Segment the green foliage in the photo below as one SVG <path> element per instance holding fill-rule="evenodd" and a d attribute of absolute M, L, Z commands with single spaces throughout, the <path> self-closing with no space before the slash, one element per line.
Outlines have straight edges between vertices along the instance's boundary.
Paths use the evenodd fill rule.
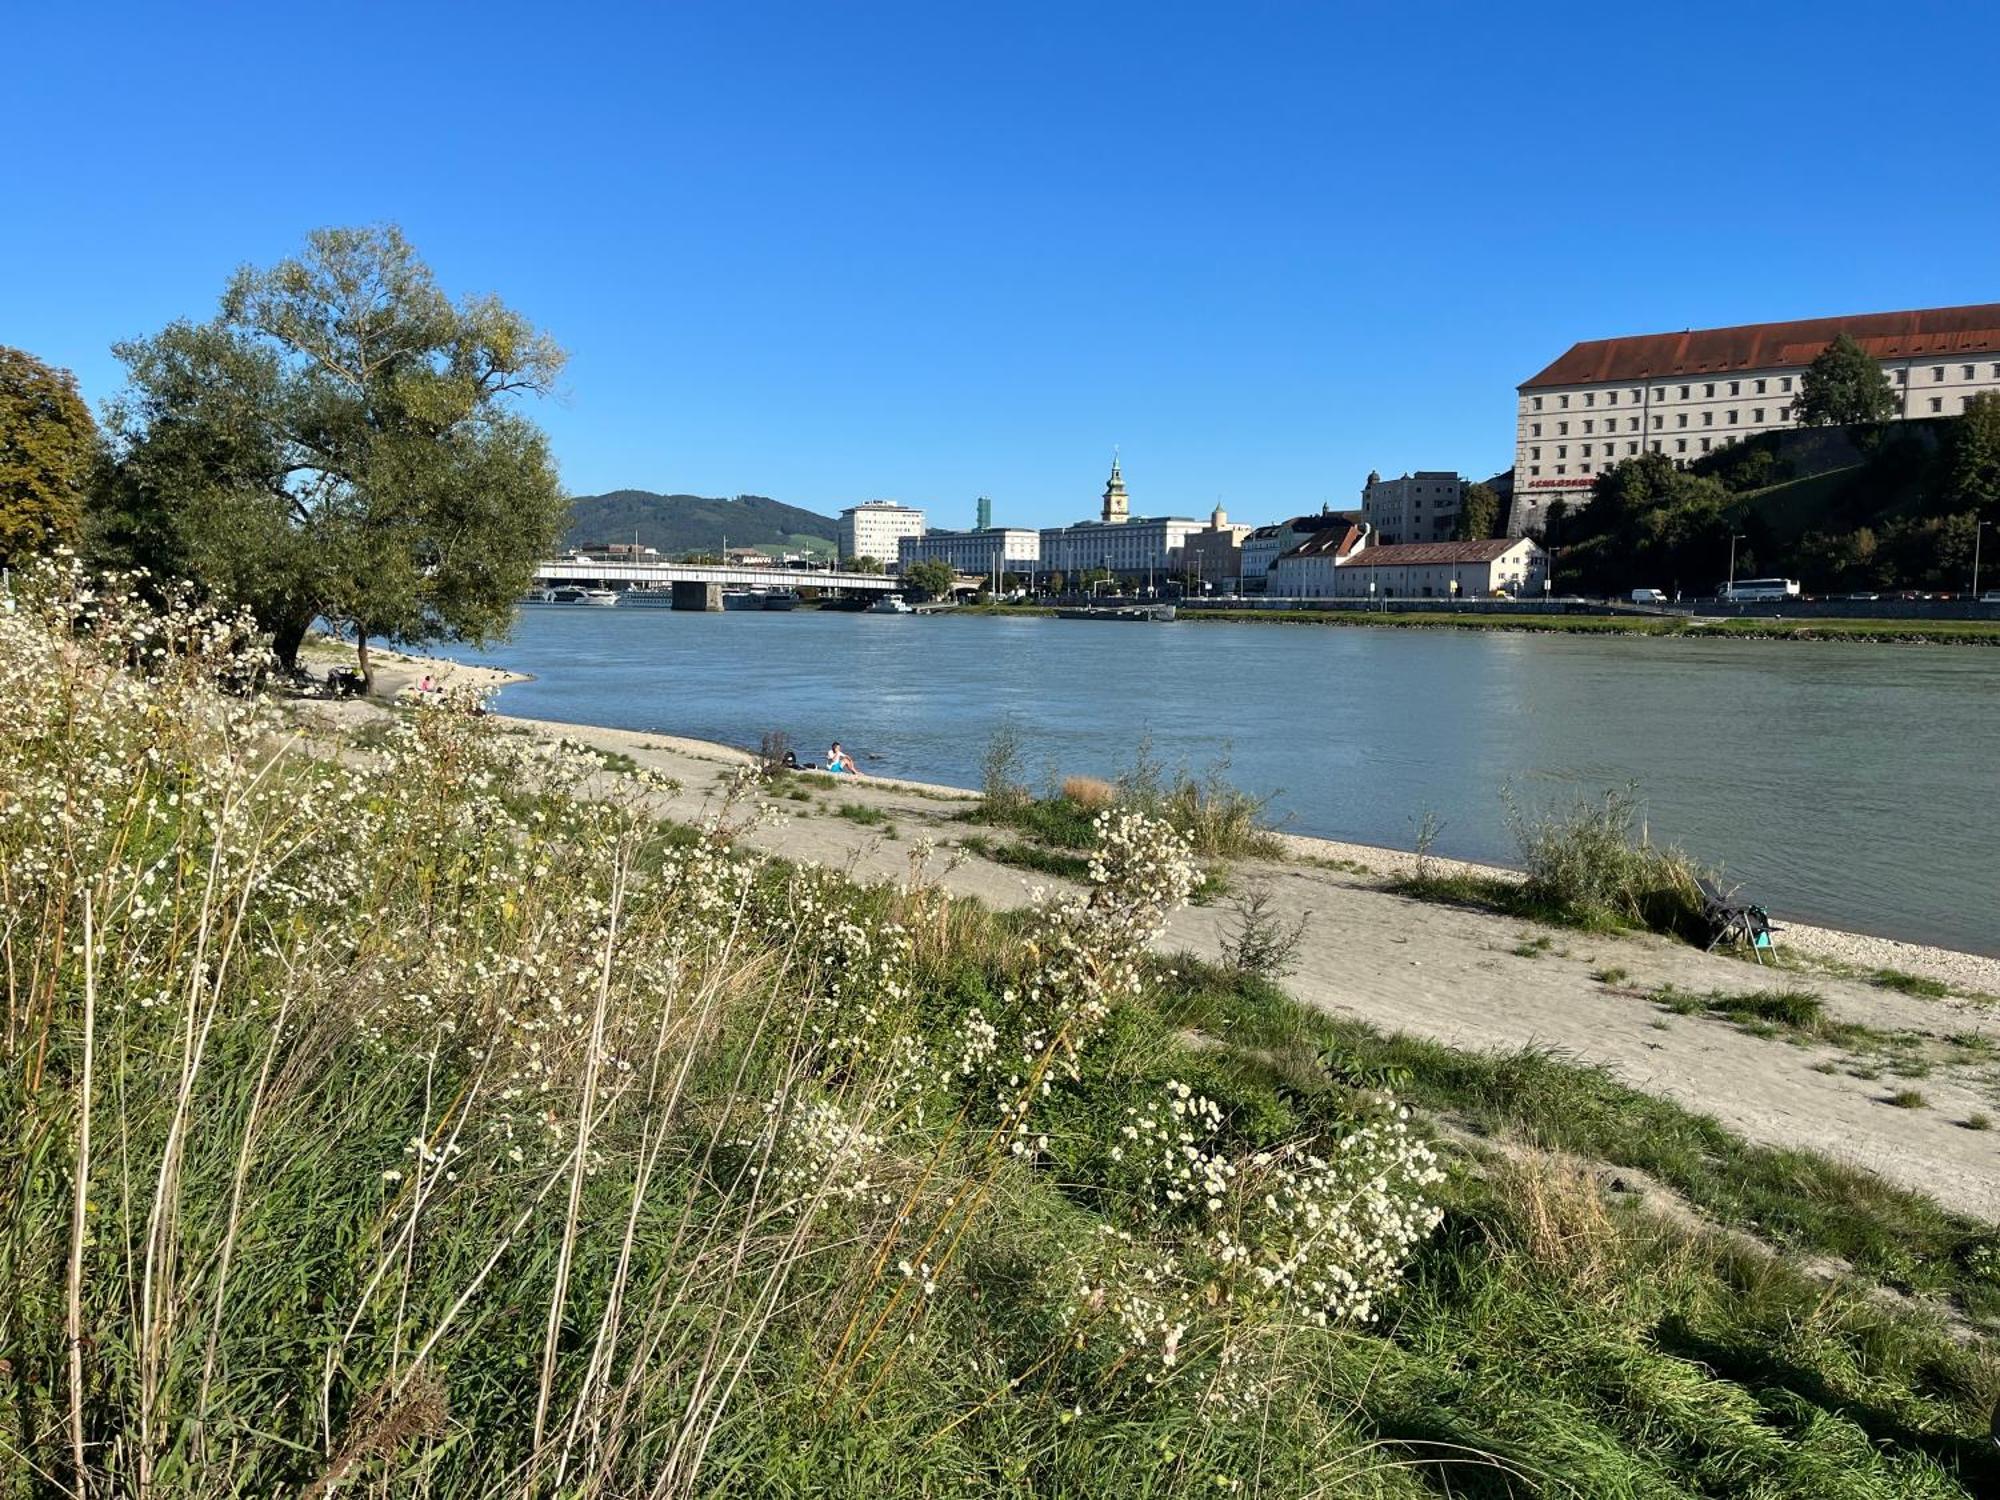
<path fill-rule="evenodd" d="M 1795 416 L 1801 424 L 1811 426 L 1863 424 L 1885 422 L 1897 415 L 1897 395 L 1880 366 L 1847 333 L 1838 335 L 1813 361 L 1801 378 Z"/>
<path fill-rule="evenodd" d="M 1597 476 L 1590 504 L 1563 524 L 1557 587 L 1615 596 L 1637 586 L 1699 592 L 1726 575 L 1731 527 L 1725 513 L 1731 497 L 1718 479 L 1683 471 L 1664 455 L 1650 452 L 1625 461 Z M 1747 548 L 1738 553 L 1739 572 L 1749 565 Z"/>
<path fill-rule="evenodd" d="M 1475 482 L 1466 486 L 1461 510 L 1456 524 L 1455 537 L 1460 540 L 1484 540 L 1498 535 L 1502 517 L 1500 498 L 1490 486 L 1482 482 Z"/>
<path fill-rule="evenodd" d="M 2000 1301 L 2000 1249 L 1992 1232 L 1818 1157 L 1753 1149 L 1712 1121 L 1545 1054 L 1471 1055 L 1307 1011 L 1256 977 L 1125 947 L 1064 946 L 1128 897 L 1074 913 L 996 918 L 915 878 L 873 886 L 733 850 L 724 831 L 650 827 L 629 809 L 576 796 L 590 772 L 447 707 L 400 716 L 377 748 L 253 764 L 277 725 L 250 701 L 96 676 L 104 657 L 51 649 L 0 681 L 1 851 L 21 880 L 9 1027 L 0 1036 L 1 1453 L 36 1455 L 21 1492 L 71 1492 L 72 1392 L 90 1494 L 255 1494 L 941 1496 L 1709 1496 L 1963 1500 L 2000 1480 L 1983 1428 L 1999 1370 L 1983 1341 L 1958 1342 L 1913 1300 L 1876 1297 L 1876 1278 L 1980 1312 Z M 1190 1282 L 1164 1257 L 1127 1128 L 1167 1098 L 1205 1106 L 1185 1140 L 1215 1163 L 1233 1231 L 1264 1202 L 1234 1185 L 1308 1142 L 1339 1158 L 1399 1120 L 1389 1089 L 1468 1128 L 1440 1194 L 1446 1223 L 1406 1261 L 1379 1319 L 1331 1324 L 1227 1298 L 1223 1264 Z M 1629 1208 L 1562 1149 L 1647 1174 L 1726 1235 Z M 1095 982 L 1105 1010 L 1090 1033 L 1058 1006 Z M 995 1091 L 1032 1113 L 1026 1133 L 990 1129 Z M 1862 1280 L 1810 1281 L 1805 1256 L 1846 1259 Z M 1046 1074 L 1007 1081 L 1049 1026 Z M 95 824 L 52 814 L 100 795 L 112 814 Z M 81 1340 L 66 1330 L 73 1242 Z"/>
<path fill-rule="evenodd" d="M 80 529 L 85 491 L 97 453 L 97 428 L 70 372 L 52 368 L 23 351 L 0 345 L 0 566 L 18 567 L 35 554 L 76 540 Z"/>
<path fill-rule="evenodd" d="M 1953 506 L 1983 516 L 2000 517 L 2000 392 L 1986 391 L 1967 398 L 1962 416 L 1954 423 L 1949 442 L 1949 490 Z"/>
<path fill-rule="evenodd" d="M 1579 799 L 1567 807 L 1530 815 L 1510 806 L 1509 815 L 1526 875 L 1521 896 L 1535 909 L 1568 924 L 1589 927 L 1635 926 L 1706 942 L 1707 934 L 1696 868 L 1679 850 L 1653 845 L 1638 834 L 1640 804 L 1634 788 L 1606 792 L 1600 800 Z"/>
<path fill-rule="evenodd" d="M 948 596 L 953 588 L 956 575 L 950 564 L 941 560 L 925 560 L 913 564 L 902 572 L 901 577 L 910 587 L 926 598 L 939 598 Z"/>
<path fill-rule="evenodd" d="M 548 338 L 490 296 L 450 302 L 400 232 L 391 228 L 315 230 L 300 258 L 236 273 L 209 323 L 175 322 L 158 335 L 118 346 L 130 383 L 111 413 L 116 455 L 93 525 L 100 552 L 198 582 L 251 608 L 289 662 L 315 615 L 350 625 L 360 638 L 485 640 L 507 629 L 515 600 L 561 531 L 566 509 L 543 433 L 511 408 L 510 397 L 550 391 L 564 358 Z"/>
<path fill-rule="evenodd" d="M 852 556 L 841 559 L 840 566 L 844 571 L 877 576 L 884 574 L 885 569 L 881 560 L 873 556 Z"/>

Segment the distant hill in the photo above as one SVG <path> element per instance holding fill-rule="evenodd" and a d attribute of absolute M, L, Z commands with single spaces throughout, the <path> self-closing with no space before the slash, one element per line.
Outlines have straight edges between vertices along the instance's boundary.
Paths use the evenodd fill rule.
<path fill-rule="evenodd" d="M 726 538 L 728 546 L 832 553 L 837 535 L 837 520 L 762 496 L 746 495 L 724 498 L 628 489 L 573 498 L 570 525 L 564 540 L 567 547 L 636 540 L 665 554 L 720 550 Z"/>

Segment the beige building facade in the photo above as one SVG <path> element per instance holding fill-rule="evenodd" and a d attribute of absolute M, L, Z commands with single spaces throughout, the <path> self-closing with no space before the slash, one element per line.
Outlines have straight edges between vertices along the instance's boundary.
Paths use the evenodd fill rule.
<path fill-rule="evenodd" d="M 1215 593 L 1234 593 L 1240 591 L 1242 571 L 1243 543 L 1256 529 L 1249 525 L 1229 522 L 1225 509 L 1218 505 L 1212 513 L 1208 526 L 1188 534 L 1182 544 L 1182 571 L 1196 579 L 1196 588 Z"/>
<path fill-rule="evenodd" d="M 900 540 L 905 537 L 921 537 L 925 531 L 925 511 L 887 501 L 870 501 L 840 512 L 838 528 L 839 559 L 872 558 L 888 568 L 898 563 Z"/>
<path fill-rule="evenodd" d="M 1959 416 L 1969 396 L 2000 389 L 2000 303 L 1586 341 L 1576 345 L 1517 389 L 1517 444 L 1509 535 L 1538 534 L 1555 499 L 1572 511 L 1587 503 L 1596 475 L 1625 460 L 1652 451 L 1684 464 L 1755 433 L 1796 426 L 1795 406 L 1805 368 L 1841 333 L 1849 335 L 1881 365 L 1899 401 L 1899 418 Z"/>
<path fill-rule="evenodd" d="M 1419 471 L 1388 480 L 1371 471 L 1362 494 L 1362 513 L 1381 545 L 1450 540 L 1455 532 L 1467 482 L 1451 471 Z"/>

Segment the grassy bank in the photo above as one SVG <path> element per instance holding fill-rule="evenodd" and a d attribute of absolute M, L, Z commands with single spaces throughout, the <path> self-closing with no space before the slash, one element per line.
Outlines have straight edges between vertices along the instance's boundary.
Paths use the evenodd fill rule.
<path fill-rule="evenodd" d="M 1491 614 L 1473 612 L 1186 608 L 1179 619 L 1420 629 L 1494 630 L 1568 634 L 1865 641 L 1872 642 L 2000 645 L 2000 620 L 1766 619 L 1695 619 L 1633 615 Z"/>
<path fill-rule="evenodd" d="M 1984 1317 L 2000 1253 L 1976 1227 L 1815 1159 L 1755 1151 L 1709 1123 L 1549 1058 L 1477 1058 L 1305 1014 L 1256 976 L 1151 958 L 1147 944 L 1196 879 L 1194 843 L 1236 823 L 1199 806 L 1176 828 L 1172 778 L 1106 798 L 1080 785 L 1038 816 L 1089 861 L 1083 895 L 1000 916 L 946 896 L 914 842 L 906 878 L 877 886 L 751 854 L 735 842 L 748 799 L 696 829 L 662 825 L 602 795 L 599 762 L 442 704 L 407 714 L 371 748 L 333 737 L 306 748 L 272 706 L 230 689 L 233 634 L 191 614 L 160 625 L 135 606 L 22 588 L 23 610 L 0 620 L 0 864 L 9 904 L 0 1142 L 0 1494 L 98 1494 L 761 1495 L 1968 1496 L 2000 1480 L 1982 1429 L 2000 1370 L 1923 1304 L 1884 1301 L 1878 1278 Z M 1598 1180 L 1600 1161 L 1651 1173 L 1696 1212 L 1660 1215 Z M 1786 1263 L 1801 1252 L 1843 1254 L 1859 1272 L 1828 1285 Z"/>

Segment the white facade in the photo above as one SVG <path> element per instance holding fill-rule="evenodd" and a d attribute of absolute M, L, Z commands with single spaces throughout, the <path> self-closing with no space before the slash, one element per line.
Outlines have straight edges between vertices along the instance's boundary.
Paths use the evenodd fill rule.
<path fill-rule="evenodd" d="M 1582 342 L 1517 390 L 1517 441 L 1509 535 L 1540 529 L 1551 503 L 1560 497 L 1572 512 L 1587 502 L 1596 476 L 1619 462 L 1653 451 L 1685 464 L 1755 433 L 1797 426 L 1793 413 L 1805 369 L 1836 336 L 1845 332 L 1880 364 L 1899 400 L 1898 418 L 1950 417 L 1962 414 L 1967 397 L 2000 388 L 2000 304 L 1984 305 Z"/>
<path fill-rule="evenodd" d="M 1166 517 L 1078 523 L 1070 527 L 1043 529 L 1040 534 L 1040 565 L 1043 572 L 1058 571 L 1071 575 L 1103 567 L 1123 579 L 1164 581 L 1179 568 L 1184 539 L 1203 528 L 1201 522 L 1188 518 Z"/>
<path fill-rule="evenodd" d="M 1279 556 L 1266 573 L 1265 594 L 1290 598 L 1333 597 L 1336 593 L 1335 570 L 1370 544 L 1373 539 L 1365 522 L 1320 529 L 1289 551 Z"/>
<path fill-rule="evenodd" d="M 945 561 L 959 572 L 981 576 L 991 575 L 995 570 L 1025 574 L 1039 569 L 1040 533 L 1033 529 L 1004 527 L 971 532 L 935 531 L 898 540 L 898 566 L 901 571 L 921 561 Z"/>
<path fill-rule="evenodd" d="M 1308 537 L 1320 530 L 1334 526 L 1346 527 L 1354 518 L 1340 513 L 1323 512 L 1318 514 L 1295 517 L 1283 522 L 1256 528 L 1243 541 L 1241 553 L 1241 587 L 1246 592 L 1257 592 L 1266 589 L 1268 572 L 1280 556 L 1296 547 Z"/>
<path fill-rule="evenodd" d="M 895 565 L 899 556 L 898 544 L 902 538 L 922 536 L 925 530 L 925 512 L 886 501 L 871 501 L 842 511 L 839 519 L 838 542 L 840 562 L 852 558 L 872 558 L 887 566 Z"/>
<path fill-rule="evenodd" d="M 1362 513 L 1381 545 L 1450 540 L 1455 532 L 1467 482 L 1453 471 L 1419 471 L 1386 481 L 1372 471 L 1362 493 Z"/>
<path fill-rule="evenodd" d="M 1547 556 L 1531 538 L 1506 540 L 1366 546 L 1340 561 L 1331 574 L 1331 597 L 1350 599 L 1475 598 L 1504 594 L 1515 597 L 1541 597 L 1547 572 Z"/>

